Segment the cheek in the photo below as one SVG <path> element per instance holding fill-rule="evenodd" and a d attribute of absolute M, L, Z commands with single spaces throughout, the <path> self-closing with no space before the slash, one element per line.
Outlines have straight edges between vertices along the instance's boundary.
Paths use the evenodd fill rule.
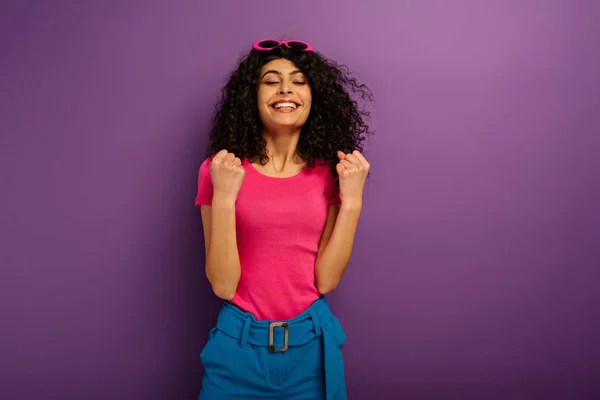
<path fill-rule="evenodd" d="M 312 99 L 309 95 L 307 98 L 306 96 L 303 100 L 305 107 L 308 110 L 306 111 L 310 111 L 312 104 Z"/>
<path fill-rule="evenodd" d="M 258 114 L 259 118 L 264 125 L 265 121 L 270 118 L 268 116 L 269 112 L 267 104 L 268 104 L 270 98 L 266 92 L 264 91 L 259 90 L 257 94 L 257 102 Z"/>
<path fill-rule="evenodd" d="M 268 92 L 267 94 L 265 90 L 260 90 L 260 88 L 257 94 L 257 100 L 259 107 L 264 106 L 268 101 L 269 97 Z"/>
<path fill-rule="evenodd" d="M 312 95 L 310 89 L 307 89 L 306 91 L 302 93 L 302 97 L 303 101 L 307 107 L 308 109 L 312 103 Z"/>

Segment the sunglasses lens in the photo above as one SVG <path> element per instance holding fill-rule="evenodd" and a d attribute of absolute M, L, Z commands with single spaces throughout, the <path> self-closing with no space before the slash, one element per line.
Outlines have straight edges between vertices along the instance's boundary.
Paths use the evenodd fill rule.
<path fill-rule="evenodd" d="M 279 46 L 279 43 L 276 41 L 270 40 L 266 40 L 261 42 L 260 41 L 259 46 L 262 48 L 271 49 Z"/>
<path fill-rule="evenodd" d="M 291 41 L 289 42 L 288 43 L 289 47 L 296 50 L 304 50 L 308 48 L 308 47 L 305 43 L 296 41 Z"/>

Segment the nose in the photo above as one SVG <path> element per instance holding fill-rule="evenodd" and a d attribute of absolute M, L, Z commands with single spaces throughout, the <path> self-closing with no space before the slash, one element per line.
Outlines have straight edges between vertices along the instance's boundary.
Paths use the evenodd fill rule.
<path fill-rule="evenodd" d="M 289 82 L 282 81 L 279 92 L 280 95 L 289 94 L 287 95 L 292 94 L 291 87 L 289 86 Z"/>

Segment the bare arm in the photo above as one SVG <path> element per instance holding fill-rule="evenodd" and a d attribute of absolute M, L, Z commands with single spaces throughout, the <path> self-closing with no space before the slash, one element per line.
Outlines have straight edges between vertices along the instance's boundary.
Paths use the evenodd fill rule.
<path fill-rule="evenodd" d="M 320 294 L 326 294 L 334 290 L 337 286 L 346 270 L 351 258 L 355 235 L 362 206 L 356 203 L 340 206 L 338 205 L 330 206 L 327 219 L 326 225 L 321 238 L 315 269 L 316 288 Z"/>
<path fill-rule="evenodd" d="M 214 199 L 211 206 L 201 206 L 201 212 L 204 230 L 206 259 L 205 270 L 208 279 L 216 296 L 229 301 L 234 297 L 240 277 L 241 270 L 236 237 L 235 214 L 235 203 Z"/>
<path fill-rule="evenodd" d="M 352 253 L 355 236 L 362 207 L 362 194 L 365 181 L 370 169 L 370 164 L 358 150 L 346 155 L 339 150 L 338 155 L 340 162 L 335 167 L 340 179 L 341 206 L 330 206 L 326 224 L 322 235 L 315 267 L 315 283 L 319 293 L 324 294 L 331 292 L 336 288 L 348 266 Z"/>
<path fill-rule="evenodd" d="M 241 274 L 241 268 L 237 244 L 236 229 L 235 207 L 236 199 L 245 175 L 245 171 L 241 164 L 241 160 L 232 153 L 223 150 L 216 154 L 210 165 L 210 172 L 214 190 L 210 207 L 206 205 L 201 207 L 201 212 L 205 236 L 206 263 L 205 268 L 207 277 L 215 294 L 222 299 L 231 300 L 235 295 Z"/>

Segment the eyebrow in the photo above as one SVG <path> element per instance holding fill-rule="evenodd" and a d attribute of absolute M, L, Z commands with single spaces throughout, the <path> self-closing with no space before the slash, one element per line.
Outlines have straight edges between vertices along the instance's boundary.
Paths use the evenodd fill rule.
<path fill-rule="evenodd" d="M 263 79 L 267 74 L 272 73 L 276 74 L 280 76 L 283 74 L 279 71 L 275 70 L 267 70 L 262 76 Z M 293 70 L 295 71 L 290 72 L 290 75 L 301 74 L 302 74 L 302 71 L 298 70 Z"/>

